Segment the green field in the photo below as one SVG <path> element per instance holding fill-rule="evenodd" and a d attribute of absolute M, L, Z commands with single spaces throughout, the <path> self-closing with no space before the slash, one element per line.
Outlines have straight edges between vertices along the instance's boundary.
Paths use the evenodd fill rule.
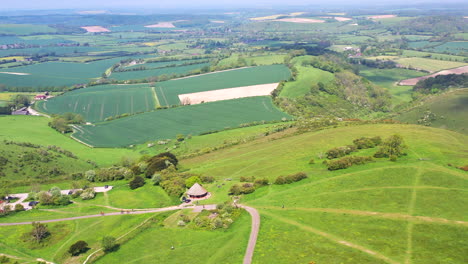
<path fill-rule="evenodd" d="M 0 73 L 0 83 L 8 86 L 27 87 L 25 86 L 36 87 L 65 86 L 70 86 L 76 84 L 80 84 L 87 83 L 94 79 L 99 77 L 110 67 L 117 62 L 118 62 L 123 58 L 116 58 L 111 59 L 86 63 L 58 62 L 49 62 L 7 69 L 2 69 L 3 72 L 25 73 L 30 75 L 17 75 Z"/>
<path fill-rule="evenodd" d="M 304 59 L 307 59 L 307 55 L 299 58 L 294 61 L 298 70 L 298 75 L 296 81 L 290 82 L 285 83 L 284 87 L 280 94 L 283 97 L 294 98 L 302 96 L 310 92 L 311 86 L 320 82 L 326 84 L 334 80 L 334 76 L 332 73 L 316 68 L 309 66 L 303 66 L 299 63 Z"/>
<path fill-rule="evenodd" d="M 253 65 L 251 64 L 262 65 L 282 64 L 284 61 L 285 54 L 279 54 L 257 55 L 256 54 L 250 55 L 241 55 L 234 53 L 229 57 L 222 60 L 218 63 L 218 66 L 220 66 L 235 65 L 240 57 L 245 59 L 247 65 Z"/>
<path fill-rule="evenodd" d="M 167 67 L 159 69 L 155 69 L 138 71 L 116 72 L 111 74 L 109 78 L 119 80 L 128 80 L 145 79 L 149 77 L 156 76 L 164 75 L 179 74 L 186 74 L 193 70 L 200 69 L 211 64 L 207 63 L 200 63 L 202 64 L 185 65 L 173 67 Z"/>
<path fill-rule="evenodd" d="M 13 35 L 26 35 L 36 33 L 53 33 L 57 30 L 46 25 L 42 25 L 22 24 L 0 24 L 0 34 Z"/>
<path fill-rule="evenodd" d="M 57 145 L 64 149 L 72 152 L 82 160 L 91 160 L 102 166 L 110 166 L 119 162 L 122 157 L 136 157 L 140 155 L 127 149 L 91 149 L 80 143 L 63 135 L 51 128 L 46 124 L 51 120 L 45 117 L 27 116 L 0 116 L 0 140 L 8 140 L 20 142 L 29 142 L 45 146 L 52 145 Z"/>
<path fill-rule="evenodd" d="M 397 116 L 396 119 L 406 122 L 417 124 L 420 119 L 424 117 L 426 112 L 430 112 L 435 114 L 434 120 L 429 120 L 427 124 L 432 127 L 442 128 L 456 131 L 461 133 L 468 134 L 468 89 L 461 89 L 455 91 L 446 93 L 441 95 L 433 95 L 424 100 L 424 104 L 411 109 L 411 110 L 404 112 Z"/>
<path fill-rule="evenodd" d="M 124 113 L 131 114 L 154 110 L 156 105 L 154 94 L 154 90 L 147 84 L 139 84 L 137 85 L 104 85 L 94 86 L 87 88 L 78 89 L 50 99 L 46 101 L 38 101 L 35 107 L 38 111 L 50 114 L 62 114 L 67 112 L 71 112 L 80 114 L 89 122 L 93 122 L 104 121 L 106 118 L 124 114 Z"/>
<path fill-rule="evenodd" d="M 412 86 L 398 86 L 397 83 L 402 80 L 407 79 L 424 76 L 424 73 L 412 70 L 402 69 L 397 68 L 391 69 L 380 69 L 364 67 L 360 69 L 360 75 L 375 83 L 375 84 L 388 89 L 393 96 L 392 98 L 395 105 L 396 104 L 406 102 L 410 102 L 412 99 L 411 95 L 412 93 Z"/>
<path fill-rule="evenodd" d="M 439 60 L 443 60 L 454 61 L 463 62 L 465 58 L 466 57 L 460 56 L 443 54 L 439 53 L 435 53 L 418 51 L 410 50 L 403 50 L 403 51 L 402 55 L 406 57 L 418 57 L 435 59 Z"/>
<path fill-rule="evenodd" d="M 289 69 L 283 65 L 271 65 L 267 66 L 263 66 L 244 68 L 211 73 L 203 75 L 156 83 L 156 92 L 161 104 L 166 106 L 175 105 L 179 105 L 180 101 L 178 97 L 179 94 L 191 93 L 229 88 L 279 82 L 279 81 L 288 79 L 290 75 Z"/>
<path fill-rule="evenodd" d="M 430 49 L 434 51 L 435 52 L 441 52 L 453 54 L 462 55 L 467 55 L 468 53 L 468 42 L 456 41 L 458 42 L 447 42 L 443 44 Z"/>
<path fill-rule="evenodd" d="M 283 113 L 274 106 L 269 97 L 253 97 L 247 98 L 223 101 L 180 107 L 146 113 L 99 124 L 95 126 L 80 126 L 78 130 L 72 136 L 92 146 L 101 147 L 122 147 L 154 140 L 173 139 L 177 134 L 192 135 L 197 135 L 201 133 L 216 130 L 237 127 L 241 124 L 257 121 L 265 121 L 280 120 L 283 118 L 290 118 L 287 114 Z"/>
<path fill-rule="evenodd" d="M 224 192 L 242 176 L 274 179 L 278 176 L 303 171 L 309 175 L 308 179 L 289 185 L 263 187 L 242 198 L 242 202 L 259 209 L 262 219 L 259 238 L 254 256 L 254 263 L 308 263 L 312 261 L 319 263 L 403 263 L 409 258 L 413 263 L 427 263 L 431 257 L 438 263 L 464 263 L 463 253 L 467 248 L 462 238 L 468 235 L 465 222 L 468 216 L 463 208 L 468 201 L 466 175 L 463 171 L 448 167 L 447 162 L 460 166 L 465 163 L 468 157 L 465 151 L 467 139 L 465 135 L 443 130 L 410 125 L 366 125 L 323 130 L 273 141 L 255 142 L 182 161 L 183 167 L 204 175 L 215 175 L 221 179 L 232 178 L 221 191 L 213 190 L 214 199 L 228 199 Z M 402 135 L 409 147 L 407 156 L 394 163 L 386 160 L 333 172 L 327 171 L 317 155 L 332 147 L 348 144 L 355 138 L 363 136 L 387 136 L 394 133 Z M 374 149 L 360 151 L 357 155 L 370 155 Z M 315 159 L 315 165 L 307 164 L 311 157 Z"/>
<path fill-rule="evenodd" d="M 467 63 L 437 60 L 425 58 L 400 58 L 395 60 L 395 62 L 405 67 L 420 69 L 425 70 L 431 72 L 436 72 L 441 70 L 454 68 L 463 66 L 467 65 Z"/>

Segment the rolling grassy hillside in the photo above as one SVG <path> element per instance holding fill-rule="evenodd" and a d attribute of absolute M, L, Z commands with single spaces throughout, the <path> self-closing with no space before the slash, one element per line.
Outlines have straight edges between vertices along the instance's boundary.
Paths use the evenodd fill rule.
<path fill-rule="evenodd" d="M 394 118 L 398 120 L 410 123 L 427 125 L 433 127 L 442 128 L 451 130 L 466 134 L 468 134 L 468 89 L 461 89 L 439 95 L 433 95 L 426 99 L 424 99 L 422 104 L 402 113 Z"/>
<path fill-rule="evenodd" d="M 308 179 L 289 185 L 269 185 L 243 197 L 242 202 L 259 209 L 263 219 L 253 263 L 288 263 L 295 262 L 308 263 L 312 261 L 319 263 L 426 263 L 433 261 L 440 263 L 464 263 L 463 251 L 467 249 L 462 239 L 468 234 L 467 225 L 468 216 L 463 208 L 468 201 L 466 172 L 446 166 L 448 162 L 461 167 L 466 161 L 468 156 L 464 150 L 467 146 L 467 136 L 445 130 L 411 125 L 364 125 L 329 129 L 271 141 L 253 142 L 183 161 L 183 167 L 195 172 L 214 176 L 220 179 L 231 178 L 219 191 L 214 185 L 206 187 L 213 192 L 213 201 L 229 199 L 225 192 L 242 176 L 274 179 L 278 176 L 303 171 L 309 175 Z M 331 148 L 351 143 L 353 139 L 363 136 L 388 136 L 395 133 L 402 135 L 409 147 L 407 156 L 395 162 L 381 160 L 365 165 L 354 166 L 345 170 L 329 172 L 317 155 Z M 376 149 L 360 150 L 355 156 L 372 155 Z M 315 158 L 315 164 L 308 163 L 311 158 Z"/>
<path fill-rule="evenodd" d="M 283 118 L 289 119 L 291 117 L 276 108 L 272 103 L 270 97 L 253 97 L 247 98 L 223 101 L 173 108 L 140 114 L 103 123 L 93 126 L 80 126 L 72 136 L 92 146 L 101 147 L 120 147 L 143 143 L 148 141 L 169 139 L 174 138 L 178 134 L 189 135 L 187 134 L 197 135 L 201 133 L 228 128 L 237 127 L 242 124 L 257 121 L 267 121 L 280 120 Z"/>
<path fill-rule="evenodd" d="M 284 85 L 283 89 L 279 95 L 283 97 L 294 98 L 303 96 L 309 92 L 310 92 L 311 85 L 321 82 L 325 84 L 330 82 L 334 80 L 334 76 L 332 73 L 319 69 L 312 67 L 306 67 L 299 64 L 301 63 L 296 63 L 296 67 L 298 70 L 298 76 L 296 81 L 292 82 L 288 82 Z M 302 57 L 307 59 L 307 56 Z"/>

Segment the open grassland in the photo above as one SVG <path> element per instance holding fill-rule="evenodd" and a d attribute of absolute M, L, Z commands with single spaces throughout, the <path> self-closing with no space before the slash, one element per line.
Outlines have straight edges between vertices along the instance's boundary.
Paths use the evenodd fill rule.
<path fill-rule="evenodd" d="M 316 68 L 309 66 L 303 66 L 300 64 L 301 60 L 296 60 L 296 67 L 298 71 L 298 75 L 296 81 L 292 82 L 286 82 L 279 96 L 285 97 L 292 98 L 303 96 L 309 92 L 310 92 L 311 86 L 320 82 L 326 84 L 334 80 L 334 76 L 332 73 Z M 308 58 L 305 55 L 304 59 Z"/>
<path fill-rule="evenodd" d="M 214 199 L 228 199 L 224 192 L 242 176 L 274 179 L 278 176 L 303 171 L 309 175 L 308 179 L 289 185 L 272 185 L 258 189 L 253 193 L 243 197 L 240 201 L 259 209 L 262 220 L 258 243 L 254 256 L 254 263 L 290 263 L 295 262 L 308 263 L 312 261 L 319 263 L 427 263 L 430 256 L 438 263 L 464 263 L 464 252 L 468 249 L 462 239 L 468 234 L 468 216 L 463 208 L 468 201 L 466 172 L 446 166 L 448 162 L 461 167 L 467 159 L 466 149 L 467 136 L 446 130 L 410 125 L 363 125 L 329 129 L 271 141 L 261 141 L 249 143 L 191 159 L 183 160 L 183 167 L 195 172 L 213 176 L 221 179 L 230 178 L 220 192 L 212 186 Z M 409 147 L 407 156 L 393 162 L 380 160 L 376 162 L 333 172 L 327 171 L 317 155 L 333 147 L 349 144 L 356 138 L 363 136 L 380 136 L 385 137 L 395 133 L 402 135 Z M 355 155 L 372 155 L 375 149 L 362 150 Z M 315 158 L 315 165 L 307 163 L 311 158 Z"/>
<path fill-rule="evenodd" d="M 167 67 L 159 69 L 154 69 L 137 71 L 117 72 L 111 74 L 110 78 L 118 80 L 126 80 L 145 79 L 149 77 L 156 76 L 164 75 L 179 74 L 186 74 L 193 70 L 200 69 L 211 64 L 208 63 L 199 63 L 201 64 L 185 65 L 173 67 Z"/>
<path fill-rule="evenodd" d="M 271 65 L 267 66 L 263 66 L 244 68 L 217 72 L 186 78 L 177 79 L 163 82 L 156 83 L 156 92 L 161 104 L 167 106 L 180 104 L 178 96 L 180 94 L 192 93 L 238 87 L 262 84 L 273 83 L 288 79 L 290 75 L 289 69 L 283 65 Z"/>
<path fill-rule="evenodd" d="M 143 143 L 147 141 L 169 139 L 174 138 L 177 134 L 192 135 L 197 135 L 206 132 L 228 128 L 236 127 L 244 123 L 248 123 L 256 121 L 265 121 L 280 120 L 283 118 L 290 118 L 287 114 L 283 113 L 274 106 L 269 97 L 253 97 L 233 100 L 214 102 L 202 104 L 180 107 L 140 114 L 99 124 L 95 126 L 79 126 L 72 136 L 92 146 L 101 147 L 120 147 Z"/>
<path fill-rule="evenodd" d="M 57 30 L 46 25 L 42 25 L 22 24 L 0 24 L 0 34 L 13 35 L 27 35 L 35 33 L 53 33 Z"/>
<path fill-rule="evenodd" d="M 425 75 L 424 73 L 412 70 L 402 69 L 397 68 L 391 69 L 381 69 L 371 68 L 366 67 L 360 69 L 360 75 L 363 76 L 371 81 L 375 84 L 388 89 L 388 90 L 393 96 L 392 98 L 395 105 L 404 102 L 410 102 L 412 99 L 411 95 L 412 91 L 412 86 L 399 86 L 398 83 L 399 81 L 410 78 L 420 77 Z"/>
<path fill-rule="evenodd" d="M 455 68 L 463 66 L 468 65 L 467 63 L 448 61 L 437 60 L 425 58 L 420 58 L 414 57 L 416 58 L 399 58 L 394 61 L 399 64 L 403 67 L 407 67 L 412 68 L 425 70 L 430 72 L 434 72 L 442 70 L 447 69 Z"/>
<path fill-rule="evenodd" d="M 93 79 L 99 77 L 111 66 L 123 58 L 112 59 L 86 63 L 58 62 L 49 62 L 20 67 L 16 67 L 11 69 L 3 69 L 2 72 L 7 72 L 24 73 L 28 75 L 25 75 L 0 74 L 1 78 L 0 83 L 9 86 L 27 87 L 25 86 L 35 87 L 60 86 L 69 86 L 77 84 L 87 83 Z"/>
<path fill-rule="evenodd" d="M 104 121 L 106 118 L 124 114 L 131 114 L 153 110 L 155 109 L 155 103 L 154 90 L 147 84 L 140 84 L 138 85 L 106 85 L 94 86 L 87 88 L 78 89 L 44 101 L 38 101 L 35 107 L 38 111 L 50 114 L 62 114 L 67 112 L 71 112 L 81 114 L 87 121 L 92 122 Z"/>
<path fill-rule="evenodd" d="M 227 230 L 218 230 L 214 231 L 194 230 L 177 227 L 170 228 L 152 227 L 122 246 L 117 252 L 109 254 L 95 262 L 98 263 L 115 263 L 119 262 L 132 263 L 146 263 L 150 262 L 163 263 L 194 263 L 194 262 L 211 264 L 224 263 L 236 264 L 242 262 L 250 230 L 250 217 L 245 213 Z M 175 250 L 171 250 L 171 246 L 174 246 Z"/>
<path fill-rule="evenodd" d="M 463 133 L 468 135 L 468 89 L 461 89 L 439 95 L 432 95 L 428 98 L 424 100 L 424 104 L 415 107 L 397 116 L 396 119 L 400 120 L 404 122 L 413 123 L 417 124 L 419 120 L 423 119 L 429 112 L 435 115 L 426 122 L 422 122 L 432 127 L 448 129 Z"/>
<path fill-rule="evenodd" d="M 44 117 L 28 116 L 0 116 L 0 140 L 8 140 L 20 142 L 30 142 L 32 143 L 46 146 L 51 145 L 57 145 L 66 150 L 70 151 L 83 160 L 91 160 L 102 166 L 109 166 L 120 161 L 123 156 L 135 157 L 139 155 L 127 149 L 91 149 L 80 143 L 63 135 L 49 127 L 47 124 L 50 120 Z"/>

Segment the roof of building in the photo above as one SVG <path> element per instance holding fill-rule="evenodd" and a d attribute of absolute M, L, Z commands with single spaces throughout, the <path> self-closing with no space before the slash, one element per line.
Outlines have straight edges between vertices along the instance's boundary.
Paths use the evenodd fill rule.
<path fill-rule="evenodd" d="M 196 183 L 187 191 L 187 193 L 188 195 L 197 196 L 203 195 L 207 193 L 207 190 L 203 188 L 200 184 Z"/>

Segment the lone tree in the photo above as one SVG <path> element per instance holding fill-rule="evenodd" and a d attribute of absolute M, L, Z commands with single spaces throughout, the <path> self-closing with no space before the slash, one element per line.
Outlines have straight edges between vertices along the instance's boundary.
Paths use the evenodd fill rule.
<path fill-rule="evenodd" d="M 130 189 L 136 189 L 143 186 L 145 183 L 145 182 L 144 178 L 143 178 L 139 176 L 135 176 L 133 180 L 129 182 Z"/>
<path fill-rule="evenodd" d="M 70 247 L 68 251 L 72 256 L 76 256 L 84 252 L 88 249 L 88 245 L 85 241 L 79 240 L 81 241 L 78 241 L 72 245 Z"/>
<path fill-rule="evenodd" d="M 147 167 L 146 172 L 145 174 L 147 178 L 151 178 L 154 174 L 157 171 L 161 171 L 168 168 L 170 165 L 174 165 L 176 167 L 178 163 L 178 160 L 174 154 L 168 152 L 164 152 L 150 158 L 147 162 Z"/>
<path fill-rule="evenodd" d="M 50 235 L 50 233 L 48 230 L 47 226 L 41 223 L 37 222 L 34 222 L 32 223 L 33 229 L 30 234 L 35 241 L 39 243 L 44 239 Z"/>
<path fill-rule="evenodd" d="M 110 252 L 115 250 L 117 246 L 116 240 L 117 239 L 111 236 L 104 236 L 101 242 L 102 247 L 105 252 Z"/>

